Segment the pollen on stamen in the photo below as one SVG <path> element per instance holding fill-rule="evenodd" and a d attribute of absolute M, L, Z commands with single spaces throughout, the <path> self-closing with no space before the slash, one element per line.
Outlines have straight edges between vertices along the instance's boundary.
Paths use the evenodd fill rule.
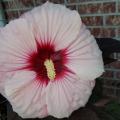
<path fill-rule="evenodd" d="M 46 66 L 47 74 L 48 78 L 53 81 L 55 78 L 56 74 L 54 66 L 54 64 L 51 59 L 49 60 L 50 59 L 46 59 L 44 63 L 45 68 Z"/>

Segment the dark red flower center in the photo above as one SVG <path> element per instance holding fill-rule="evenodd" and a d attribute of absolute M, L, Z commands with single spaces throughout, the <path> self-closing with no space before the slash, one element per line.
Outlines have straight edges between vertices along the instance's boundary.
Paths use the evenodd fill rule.
<path fill-rule="evenodd" d="M 46 44 L 41 44 L 37 43 L 37 52 L 35 52 L 31 53 L 29 58 L 28 60 L 29 66 L 26 68 L 30 68 L 28 69 L 36 72 L 37 80 L 39 80 L 47 84 L 48 84 L 48 83 L 50 80 L 47 73 L 48 72 L 44 64 L 46 60 L 51 60 L 53 63 L 55 71 L 55 77 L 54 81 L 55 80 L 59 79 L 59 76 L 61 79 L 64 75 L 66 71 L 67 73 L 67 67 L 66 69 L 65 65 L 67 61 L 67 59 L 66 50 L 63 50 L 55 51 L 55 46 L 48 43 Z"/>

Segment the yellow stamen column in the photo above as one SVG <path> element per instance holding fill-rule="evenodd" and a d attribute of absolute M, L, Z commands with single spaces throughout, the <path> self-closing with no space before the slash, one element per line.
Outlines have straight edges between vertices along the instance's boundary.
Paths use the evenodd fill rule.
<path fill-rule="evenodd" d="M 47 74 L 48 78 L 53 81 L 54 80 L 56 75 L 53 61 L 50 59 L 46 59 L 44 63 L 45 68 L 46 66 Z"/>

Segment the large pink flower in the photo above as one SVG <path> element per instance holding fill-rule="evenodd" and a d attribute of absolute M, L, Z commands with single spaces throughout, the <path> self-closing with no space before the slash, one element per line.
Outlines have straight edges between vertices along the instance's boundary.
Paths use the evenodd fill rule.
<path fill-rule="evenodd" d="M 43 5 L 39 7 L 35 8 L 31 11 L 24 14 L 18 19 L 12 21 L 7 25 L 0 31 L 0 69 L 2 89 L 1 91 L 4 96 L 9 100 L 13 108 L 18 114 L 24 118 L 34 118 L 36 117 L 41 118 L 46 116 L 51 115 L 58 118 L 68 117 L 73 111 L 85 105 L 91 93 L 95 83 L 94 79 L 100 76 L 104 71 L 103 67 L 103 63 L 102 59 L 101 52 L 98 47 L 94 38 L 86 28 L 84 24 L 82 23 L 79 15 L 76 11 L 72 11 L 61 5 L 53 4 L 48 2 Z"/>

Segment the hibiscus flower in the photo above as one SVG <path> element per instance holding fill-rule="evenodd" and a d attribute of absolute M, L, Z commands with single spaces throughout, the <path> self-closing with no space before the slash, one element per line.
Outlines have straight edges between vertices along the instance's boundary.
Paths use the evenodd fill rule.
<path fill-rule="evenodd" d="M 8 100 L 11 104 L 14 111 L 18 113 L 21 117 L 26 118 L 42 118 L 51 115 L 58 118 L 68 117 L 73 111 L 79 108 L 84 106 L 87 102 L 91 94 L 95 83 L 94 79 L 100 76 L 104 72 L 103 65 L 102 56 L 94 37 L 90 33 L 82 22 L 78 12 L 74 10 L 72 11 L 61 5 L 47 2 L 41 6 L 35 8 L 31 11 L 24 14 L 18 19 L 12 21 L 3 28 L 0 32 L 0 65 L 1 83 L 0 81 L 2 87 L 1 92 Z"/>

